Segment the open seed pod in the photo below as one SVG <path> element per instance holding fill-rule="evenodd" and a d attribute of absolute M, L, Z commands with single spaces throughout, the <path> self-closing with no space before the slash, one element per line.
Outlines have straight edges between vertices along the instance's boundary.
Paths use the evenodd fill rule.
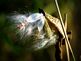
<path fill-rule="evenodd" d="M 39 49 L 47 48 L 47 47 L 56 43 L 58 38 L 57 30 L 54 24 L 49 21 L 49 19 L 48 19 L 41 13 L 34 13 L 32 14 L 31 14 L 28 16 L 24 14 L 20 14 L 14 15 L 9 17 L 9 21 L 7 21 L 11 24 L 10 27 L 14 33 L 16 38 L 15 41 L 20 45 L 24 45 L 25 46 L 27 50 L 32 51 L 41 50 Z"/>

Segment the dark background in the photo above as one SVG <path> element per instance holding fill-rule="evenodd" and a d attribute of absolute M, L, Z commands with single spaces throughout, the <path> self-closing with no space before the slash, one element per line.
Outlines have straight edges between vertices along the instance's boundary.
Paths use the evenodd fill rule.
<path fill-rule="evenodd" d="M 12 42 L 15 42 L 11 40 L 10 33 L 5 33 L 9 30 L 4 30 L 3 32 L 3 30 L 5 27 L 6 22 L 6 18 L 5 17 L 9 14 L 15 12 L 23 13 L 34 12 L 38 12 L 38 8 L 42 8 L 45 11 L 52 15 L 54 15 L 54 16 L 59 18 L 57 10 L 55 4 L 54 0 L 0 0 L 0 61 L 35 61 L 33 60 L 37 61 L 39 61 L 34 58 L 38 57 L 36 56 L 36 52 L 31 54 L 24 50 L 25 49 L 21 47 L 16 45 Z M 76 61 L 81 61 L 81 0 L 58 0 L 58 1 L 60 8 L 63 18 L 64 18 L 64 14 L 67 13 L 68 17 L 67 15 L 68 19 L 68 29 L 72 31 L 72 40 L 70 41 L 75 55 Z M 42 54 L 39 52 L 37 52 L 41 54 L 39 55 L 37 56 L 41 57 L 42 57 L 42 59 L 38 58 L 40 61 L 42 60 L 43 61 L 55 61 L 52 59 L 52 60 L 49 59 L 49 55 L 48 54 L 47 54 L 50 48 L 49 47 L 48 51 L 44 52 L 42 52 Z M 50 55 L 53 59 L 53 55 L 51 52 L 50 54 L 52 54 L 52 55 Z M 34 55 L 32 58 L 32 54 Z M 15 37 L 13 36 L 12 36 L 13 38 Z M 44 56 L 41 55 L 44 54 Z M 54 51 L 49 51 L 52 52 Z M 52 46 L 51 48 L 53 48 Z"/>

